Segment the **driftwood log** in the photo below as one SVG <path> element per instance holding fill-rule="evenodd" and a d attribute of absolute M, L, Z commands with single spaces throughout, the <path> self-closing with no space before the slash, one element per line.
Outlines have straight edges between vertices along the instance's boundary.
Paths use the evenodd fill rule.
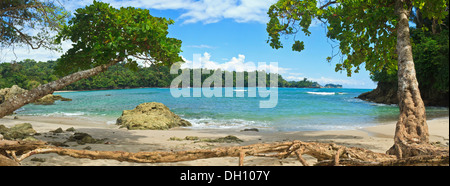
<path fill-rule="evenodd" d="M 59 155 L 64 155 L 76 158 L 99 159 L 108 159 L 120 161 L 143 163 L 154 163 L 175 162 L 188 161 L 218 157 L 239 157 L 239 165 L 243 165 L 245 156 L 273 157 L 280 158 L 286 158 L 290 156 L 295 156 L 305 166 L 309 166 L 302 155 L 310 155 L 319 161 L 314 165 L 325 166 L 348 165 L 353 166 L 394 166 L 417 165 L 449 165 L 449 159 L 448 148 L 441 149 L 441 154 L 437 154 L 432 156 L 417 156 L 398 160 L 396 156 L 383 153 L 377 153 L 362 148 L 352 147 L 347 147 L 331 143 L 301 142 L 303 141 L 282 142 L 262 144 L 256 144 L 244 146 L 225 147 L 210 149 L 179 151 L 139 152 L 135 153 L 119 151 L 99 151 L 79 150 L 56 147 L 52 146 L 40 141 L 34 142 L 16 141 L 0 140 L 0 165 L 20 165 L 21 161 L 33 155 L 38 154 L 55 153 Z"/>

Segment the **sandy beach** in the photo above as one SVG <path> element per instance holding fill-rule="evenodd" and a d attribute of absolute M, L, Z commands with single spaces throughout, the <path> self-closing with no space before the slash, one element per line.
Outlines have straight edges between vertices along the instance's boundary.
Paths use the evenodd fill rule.
<path fill-rule="evenodd" d="M 118 126 L 96 121 L 67 117 L 45 117 L 21 116 L 17 119 L 9 116 L 0 119 L 0 124 L 10 127 L 16 124 L 31 123 L 33 127 L 40 135 L 35 137 L 40 140 L 65 142 L 72 133 L 68 132 L 55 134 L 48 132 L 60 128 L 64 130 L 72 127 L 78 132 L 84 132 L 97 139 L 105 139 L 105 143 L 99 144 L 88 144 L 80 145 L 74 142 L 68 142 L 69 148 L 105 151 L 126 151 L 130 152 L 151 151 L 173 151 L 203 149 L 230 146 L 240 146 L 261 143 L 277 142 L 299 140 L 307 142 L 316 142 L 333 143 L 353 147 L 362 147 L 377 152 L 384 152 L 392 146 L 395 127 L 395 122 L 384 123 L 377 126 L 357 129 L 353 130 L 331 131 L 274 132 L 229 130 L 207 129 L 195 129 L 178 128 L 164 131 L 146 130 L 131 131 L 126 129 L 119 129 Z M 53 154 L 38 154 L 23 160 L 21 165 L 31 166 L 131 166 L 229 166 L 238 166 L 238 158 L 215 158 L 173 163 L 137 163 L 121 162 L 113 160 L 99 160 L 79 159 Z M 443 144 L 448 146 L 449 140 L 449 117 L 428 120 L 430 135 L 430 142 Z M 301 165 L 294 157 L 285 159 L 254 157 L 245 157 L 244 166 L 292 166 Z M 197 141 L 185 140 L 185 136 L 194 136 L 200 139 L 216 139 L 230 135 L 236 136 L 244 142 L 228 143 L 202 142 Z M 317 160 L 311 157 L 304 157 L 312 163 Z"/>

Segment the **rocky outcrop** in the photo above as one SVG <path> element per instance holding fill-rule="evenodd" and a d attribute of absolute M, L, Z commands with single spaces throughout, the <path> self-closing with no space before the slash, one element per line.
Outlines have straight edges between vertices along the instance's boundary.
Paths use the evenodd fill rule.
<path fill-rule="evenodd" d="M 361 94 L 357 98 L 367 101 L 378 103 L 387 104 L 398 104 L 397 87 L 397 82 L 393 83 L 379 82 L 376 89 L 372 91 Z M 421 96 L 425 105 L 426 106 L 430 106 L 449 107 L 449 96 L 448 92 L 444 93 L 426 89 L 422 87 L 421 89 Z"/>
<path fill-rule="evenodd" d="M 397 85 L 394 83 L 387 83 L 379 82 L 377 88 L 372 91 L 364 93 L 358 96 L 357 98 L 367 101 L 378 103 L 387 104 L 398 104 L 397 89 Z"/>
<path fill-rule="evenodd" d="M 8 88 L 0 89 L 0 104 L 4 102 L 6 100 L 13 97 L 15 95 L 19 95 L 24 93 L 28 91 L 24 89 L 23 89 L 16 85 L 14 85 L 10 88 Z M 58 100 L 63 101 L 72 101 L 72 99 L 61 97 L 63 96 L 57 95 L 49 94 L 41 98 L 34 102 L 33 101 L 34 104 L 43 105 L 49 105 L 54 104 L 54 102 Z"/>
<path fill-rule="evenodd" d="M 174 127 L 191 126 L 191 123 L 181 118 L 177 115 L 170 111 L 170 109 L 161 103 L 151 102 L 149 103 L 145 103 L 138 105 L 135 109 L 131 110 L 124 110 L 121 117 L 118 118 L 116 124 L 126 128 L 130 130 L 166 130 Z"/>
<path fill-rule="evenodd" d="M 61 97 L 63 96 L 57 95 L 49 94 L 41 98 L 34 102 L 34 104 L 41 105 L 50 105 L 54 104 L 54 102 L 58 100 L 63 101 L 72 101 L 72 99 Z"/>

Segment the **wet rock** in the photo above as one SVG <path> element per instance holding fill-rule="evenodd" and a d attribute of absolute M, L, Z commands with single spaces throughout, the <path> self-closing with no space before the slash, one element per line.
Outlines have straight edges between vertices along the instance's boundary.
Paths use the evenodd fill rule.
<path fill-rule="evenodd" d="M 172 112 L 171 113 L 170 109 L 161 103 L 151 102 L 149 103 L 145 103 L 138 105 L 135 109 L 131 110 L 124 110 L 121 117 L 118 118 L 116 124 L 121 126 L 121 129 L 125 127 L 130 130 L 166 130 L 175 127 L 187 126 L 191 126 L 191 123 L 181 118 Z"/>
<path fill-rule="evenodd" d="M 54 102 L 58 100 L 65 101 L 72 101 L 72 99 L 61 97 L 63 96 L 57 95 L 49 94 L 41 98 L 34 102 L 34 104 L 39 105 L 50 105 L 54 104 Z"/>

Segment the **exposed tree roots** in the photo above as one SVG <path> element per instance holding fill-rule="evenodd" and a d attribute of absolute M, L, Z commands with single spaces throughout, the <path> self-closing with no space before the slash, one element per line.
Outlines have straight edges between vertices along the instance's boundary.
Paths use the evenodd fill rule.
<path fill-rule="evenodd" d="M 60 155 L 64 155 L 76 158 L 99 159 L 108 159 L 120 161 L 143 163 L 159 163 L 188 161 L 218 157 L 239 157 L 239 165 L 244 165 L 244 160 L 245 156 L 273 157 L 280 158 L 286 158 L 290 156 L 295 156 L 305 166 L 310 166 L 301 155 L 310 155 L 319 161 L 314 165 L 325 166 L 335 166 L 339 165 L 356 166 L 395 166 L 418 165 L 449 165 L 449 159 L 448 148 L 441 149 L 439 154 L 423 156 L 418 156 L 400 159 L 393 155 L 373 152 L 362 148 L 351 147 L 347 147 L 331 143 L 322 143 L 295 141 L 291 142 L 283 142 L 263 144 L 255 144 L 246 146 L 226 147 L 211 149 L 194 150 L 171 152 L 139 152 L 135 153 L 118 151 L 100 151 L 78 150 L 51 146 L 39 141 L 35 142 L 14 141 L 2 140 L 0 143 L 0 165 L 20 165 L 21 161 L 33 155 L 38 154 L 55 153 Z"/>

